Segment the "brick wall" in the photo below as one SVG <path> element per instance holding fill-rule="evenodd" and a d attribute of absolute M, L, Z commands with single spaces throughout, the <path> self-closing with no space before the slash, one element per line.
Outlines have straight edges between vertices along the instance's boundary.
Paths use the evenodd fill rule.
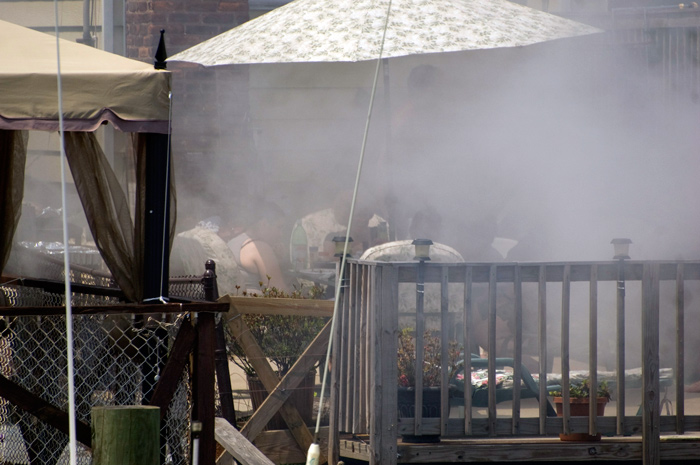
<path fill-rule="evenodd" d="M 161 28 L 166 30 L 168 51 L 170 55 L 176 53 L 234 27 L 248 20 L 248 0 L 127 0 L 126 27 L 127 41 L 127 56 L 145 61 L 152 61 L 155 53 Z"/>
<path fill-rule="evenodd" d="M 225 108 L 218 104 L 223 89 L 227 89 L 226 78 L 232 72 L 240 79 L 241 74 L 247 77 L 247 68 L 232 69 L 205 68 L 191 64 L 174 62 L 167 65 L 167 69 L 173 73 L 173 152 L 176 158 L 175 170 L 187 175 L 177 176 L 181 193 L 196 192 L 204 181 L 197 174 L 201 172 L 204 177 L 209 157 L 214 157 L 219 138 L 223 134 L 231 136 L 231 126 L 225 127 L 222 121 L 244 121 L 248 104 L 247 87 L 225 97 L 229 100 Z M 249 19 L 248 0 L 126 0 L 126 36 L 127 56 L 153 64 L 160 36 L 160 29 L 165 30 L 166 55 L 171 56 L 241 24 Z M 241 150 L 245 151 L 248 145 L 246 141 L 239 139 Z M 237 128 L 237 133 L 245 133 L 245 128 Z"/>

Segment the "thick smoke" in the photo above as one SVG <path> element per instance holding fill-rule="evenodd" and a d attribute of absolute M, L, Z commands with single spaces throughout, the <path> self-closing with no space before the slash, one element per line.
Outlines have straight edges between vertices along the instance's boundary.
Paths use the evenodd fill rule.
<path fill-rule="evenodd" d="M 412 238 L 407 228 L 414 213 L 429 207 L 442 217 L 430 238 L 456 248 L 467 261 L 570 261 L 611 260 L 613 252 L 610 242 L 613 237 L 632 238 L 632 259 L 697 259 L 700 251 L 697 234 L 700 212 L 691 202 L 700 195 L 700 185 L 695 178 L 700 170 L 695 127 L 699 109 L 691 91 L 675 84 L 642 48 L 618 48 L 594 38 L 587 40 L 563 40 L 530 47 L 396 58 L 384 63 L 372 113 L 360 189 L 362 198 L 393 224 L 399 239 Z M 286 211 L 288 224 L 308 213 L 331 205 L 337 192 L 352 189 L 361 149 L 375 63 L 247 65 L 248 73 L 228 73 L 244 82 L 227 82 L 221 69 L 217 85 L 234 91 L 224 92 L 209 123 L 225 129 L 205 171 L 213 176 L 196 184 L 210 189 L 183 189 L 193 197 L 180 205 L 194 204 L 199 217 L 213 212 L 233 216 L 259 199 L 273 200 Z M 614 328 L 614 289 L 601 289 L 601 328 Z M 572 318 L 586 328 L 586 305 L 572 307 Z M 190 184 L 189 173 L 179 173 L 179 183 Z M 241 94 L 247 92 L 246 109 L 241 112 Z M 516 247 L 497 250 L 491 244 Z M 201 199 L 208 209 L 195 205 Z"/>
<path fill-rule="evenodd" d="M 380 213 L 393 219 L 401 236 L 408 237 L 407 224 L 414 211 L 428 205 L 441 213 L 443 230 L 434 237 L 462 251 L 468 261 L 493 257 L 488 247 L 496 236 L 519 242 L 508 258 L 515 260 L 606 260 L 612 256 L 611 238 L 624 236 L 633 239 L 632 256 L 637 259 L 692 258 L 698 254 L 698 242 L 693 232 L 700 219 L 688 203 L 700 190 L 693 178 L 700 162 L 695 155 L 696 136 L 691 126 L 699 109 L 688 95 L 661 90 L 664 84 L 641 56 L 637 60 L 595 45 L 563 41 L 522 48 L 391 59 L 387 66 L 388 96 L 381 78 L 372 114 L 361 188 Z M 336 191 L 352 189 L 361 147 L 374 63 L 326 64 L 251 65 L 248 73 L 233 74 L 249 82 L 249 109 L 240 112 L 241 97 L 225 91 L 209 123 L 220 127 L 220 141 L 203 174 L 212 173 L 216 176 L 197 185 L 209 186 L 207 203 L 234 215 L 236 207 L 258 197 L 278 202 L 293 218 L 329 205 Z M 411 71 L 428 66 L 432 75 L 410 85 Z M 244 89 L 243 83 L 227 83 L 220 77 L 219 88 Z"/>

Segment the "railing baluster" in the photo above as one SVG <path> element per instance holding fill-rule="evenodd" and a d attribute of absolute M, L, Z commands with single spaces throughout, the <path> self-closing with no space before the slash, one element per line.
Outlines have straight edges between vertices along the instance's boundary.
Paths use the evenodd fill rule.
<path fill-rule="evenodd" d="M 547 399 L 547 368 L 548 364 L 547 355 L 547 309 L 546 305 L 547 297 L 547 292 L 546 288 L 547 278 L 546 273 L 547 269 L 545 265 L 540 265 L 538 277 L 538 319 L 539 325 L 538 329 L 539 349 L 539 399 Z M 539 404 L 539 411 L 540 435 L 546 435 L 546 427 L 547 407 L 545 402 L 541 401 Z"/>
<path fill-rule="evenodd" d="M 416 309 L 415 350 L 416 348 L 415 372 L 414 435 L 422 435 L 423 379 L 424 349 L 425 314 L 424 313 L 425 264 L 422 260 L 417 266 L 416 293 Z"/>
<path fill-rule="evenodd" d="M 339 362 L 337 368 L 340 373 L 339 392 L 339 398 L 343 400 L 340 405 L 343 410 L 341 423 L 343 430 L 348 432 L 349 428 L 349 415 L 348 404 L 350 396 L 350 390 L 348 384 L 350 365 L 349 359 L 351 350 L 350 349 L 352 343 L 348 321 L 348 306 L 347 306 L 349 290 L 347 287 L 348 278 L 347 273 L 348 264 L 346 262 L 346 268 L 343 272 L 342 280 L 338 281 L 337 284 L 340 288 L 338 307 L 337 323 L 342 329 L 340 343 L 341 350 Z M 340 264 L 338 264 L 335 269 L 340 273 Z"/>
<path fill-rule="evenodd" d="M 598 288 L 597 284 L 598 274 L 598 268 L 595 264 L 590 266 L 589 299 L 589 373 L 590 389 L 597 393 L 598 380 L 597 376 L 598 370 L 597 347 L 598 337 Z M 597 435 L 597 401 L 592 401 L 597 396 L 591 393 L 591 401 L 589 404 L 589 435 Z"/>
<path fill-rule="evenodd" d="M 644 465 L 658 465 L 660 461 L 660 442 L 659 381 L 659 264 L 644 264 L 642 286 L 642 379 L 643 383 L 642 392 L 642 403 L 643 407 L 642 414 L 642 456 Z"/>
<path fill-rule="evenodd" d="M 562 286 L 561 334 L 561 365 L 562 377 L 563 419 L 563 434 L 570 434 L 570 418 L 569 391 L 570 381 L 569 377 L 570 371 L 570 352 L 569 354 L 570 344 L 569 338 L 570 332 L 570 265 L 566 264 L 563 269 Z"/>
<path fill-rule="evenodd" d="M 514 356 L 513 377 L 514 381 L 513 392 L 512 417 L 512 434 L 518 434 L 520 429 L 521 388 L 522 370 L 522 348 L 523 338 L 522 334 L 523 320 L 522 294 L 521 270 L 519 265 L 514 265 L 514 276 L 513 280 L 514 302 L 515 330 L 514 347 Z"/>
<path fill-rule="evenodd" d="M 624 260 L 618 260 L 618 267 L 617 294 L 617 343 L 616 351 L 617 357 L 617 378 L 616 383 L 617 387 L 616 391 L 617 411 L 617 435 L 623 435 L 625 431 L 625 328 L 625 265 Z"/>
<path fill-rule="evenodd" d="M 473 266 L 465 266 L 464 291 L 464 311 L 463 322 L 464 344 L 464 426 L 465 434 L 472 435 L 472 397 L 473 391 L 471 383 L 471 358 L 472 336 L 472 324 L 473 320 L 472 316 L 473 306 L 472 284 Z"/>
<path fill-rule="evenodd" d="M 380 397 L 379 402 L 375 404 L 378 413 L 381 417 L 380 423 L 381 429 L 377 432 L 381 437 L 381 459 L 375 463 L 380 464 L 395 464 L 397 451 L 397 387 L 398 369 L 397 354 L 398 332 L 398 272 L 396 267 L 389 263 L 381 267 L 381 304 L 378 310 L 380 314 L 377 319 L 381 329 L 379 333 L 379 350 L 374 356 L 380 358 L 376 362 L 379 373 L 375 373 L 379 380 Z"/>
<path fill-rule="evenodd" d="M 373 331 L 372 321 L 370 317 L 370 311 L 372 299 L 372 289 L 371 285 L 373 277 L 374 266 L 364 265 L 363 270 L 364 302 L 362 312 L 362 316 L 363 320 L 362 324 L 363 338 L 361 342 L 363 353 L 363 371 L 362 404 L 364 407 L 364 412 L 361 419 L 362 431 L 364 433 L 368 432 L 370 428 L 369 424 L 370 412 L 372 406 L 370 402 L 370 381 L 372 380 L 370 359 L 371 349 L 371 343 Z"/>
<path fill-rule="evenodd" d="M 449 317 L 449 287 L 448 283 L 449 279 L 448 273 L 449 269 L 446 267 L 442 267 L 441 286 L 441 404 L 441 410 L 440 414 L 441 424 L 441 435 L 446 435 L 447 431 L 449 412 L 448 385 L 449 381 L 448 376 L 449 363 L 448 362 L 450 335 L 451 331 Z"/>
<path fill-rule="evenodd" d="M 496 407 L 496 332 L 497 304 L 496 300 L 497 292 L 497 265 L 491 265 L 489 271 L 489 297 L 488 301 L 489 305 L 488 324 L 488 420 L 489 436 L 496 436 L 497 405 Z"/>
<path fill-rule="evenodd" d="M 356 341 L 357 339 L 354 307 L 356 298 L 353 270 L 354 265 L 351 263 L 346 263 L 345 282 L 347 286 L 345 289 L 343 302 L 345 309 L 345 323 L 347 326 L 348 339 L 346 344 L 347 348 L 347 379 L 346 384 L 348 388 L 346 400 L 346 415 L 347 419 L 346 424 L 346 431 L 354 431 L 354 412 L 356 389 L 355 390 L 357 364 L 356 355 Z"/>
<path fill-rule="evenodd" d="M 381 344 L 383 335 L 382 326 L 382 308 L 384 293 L 382 278 L 383 272 L 386 268 L 382 266 L 373 265 L 372 290 L 373 294 L 371 304 L 372 306 L 370 316 L 372 323 L 372 330 L 370 334 L 370 363 L 371 367 L 370 376 L 370 401 L 371 407 L 369 412 L 370 418 L 370 443 L 374 445 L 373 458 L 374 463 L 379 463 L 384 445 L 383 441 L 382 402 L 382 390 L 384 386 L 382 375 L 382 348 Z"/>
<path fill-rule="evenodd" d="M 685 361 L 684 350 L 685 341 L 684 324 L 685 303 L 684 280 L 684 265 L 682 262 L 677 264 L 676 277 L 676 346 L 675 369 L 676 401 L 676 430 L 677 434 L 684 434 L 685 428 L 685 411 L 684 382 L 685 374 L 684 365 Z"/>

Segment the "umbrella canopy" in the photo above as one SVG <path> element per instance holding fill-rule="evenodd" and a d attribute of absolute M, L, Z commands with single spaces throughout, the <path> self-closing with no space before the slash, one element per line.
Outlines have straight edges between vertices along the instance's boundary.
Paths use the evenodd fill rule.
<path fill-rule="evenodd" d="M 93 131 L 104 121 L 108 120 L 122 131 L 168 133 L 170 73 L 156 70 L 149 64 L 126 58 L 67 40 L 60 40 L 64 127 L 70 131 Z M 3 64 L 0 70 L 0 129 L 58 131 L 56 40 L 54 36 L 0 20 L 0 60 Z"/>
<path fill-rule="evenodd" d="M 316 62 L 351 62 L 419 54 L 523 46 L 557 39 L 601 32 L 599 29 L 504 0 L 390 0 L 371 0 L 295 0 L 266 14 L 173 56 L 169 60 L 193 62 L 208 66 L 251 63 Z M 380 55 L 381 42 L 389 6 L 391 10 L 384 47 Z"/>

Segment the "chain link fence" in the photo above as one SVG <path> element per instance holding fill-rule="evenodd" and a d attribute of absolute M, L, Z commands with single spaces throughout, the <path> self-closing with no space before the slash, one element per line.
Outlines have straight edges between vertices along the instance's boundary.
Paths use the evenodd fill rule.
<path fill-rule="evenodd" d="M 147 404 L 152 394 L 182 321 L 183 315 L 164 314 L 160 315 L 110 314 L 106 306 L 104 314 L 73 315 L 75 412 L 77 420 L 90 425 L 91 407 L 110 405 L 136 405 Z M 49 316 L 0 316 L 0 374 L 63 411 L 68 411 L 68 392 L 65 315 Z M 0 397 L 0 464 L 58 465 L 69 464 L 69 436 Z M 190 463 L 189 431 L 192 395 L 189 371 L 187 367 L 183 372 L 163 423 L 161 433 L 161 463 L 177 465 Z M 15 307 L 61 306 L 65 304 L 64 296 L 37 288 L 5 284 L 0 289 L 9 305 Z M 122 303 L 117 298 L 73 293 L 72 305 L 105 305 Z M 196 277 L 181 279 L 175 292 L 183 296 L 201 293 L 201 284 Z M 91 464 L 90 449 L 78 445 L 78 465 Z M 22 308 L 14 308 L 19 314 Z"/>

